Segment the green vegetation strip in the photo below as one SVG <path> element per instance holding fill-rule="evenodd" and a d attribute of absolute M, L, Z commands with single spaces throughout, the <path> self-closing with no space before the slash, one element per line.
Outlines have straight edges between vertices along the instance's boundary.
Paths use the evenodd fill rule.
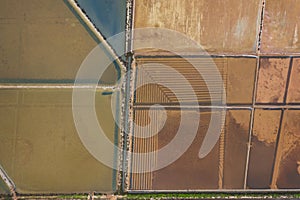
<path fill-rule="evenodd" d="M 250 198 L 257 199 L 300 199 L 300 193 L 285 193 L 275 192 L 273 193 L 147 193 L 116 195 L 115 197 L 118 199 L 210 199 L 221 198 L 232 199 L 230 198 L 236 199 L 240 199 L 241 197 L 246 198 L 252 199 Z M 32 195 L 25 195 L 27 196 L 18 195 L 18 199 L 87 199 L 88 194 L 69 194 L 63 195 L 39 195 L 38 196 Z M 106 195 L 95 194 L 93 199 L 103 199 Z M 0 199 L 9 199 L 12 197 L 5 195 L 0 195 Z M 109 197 L 113 197 L 110 194 Z"/>
<path fill-rule="evenodd" d="M 128 194 L 123 198 L 126 199 L 152 199 L 150 198 L 159 199 L 167 199 L 172 198 L 181 199 L 190 198 L 188 199 L 205 198 L 231 198 L 229 197 L 238 198 L 242 198 L 240 197 L 247 198 L 266 198 L 270 199 L 271 198 L 288 198 L 286 199 L 295 198 L 300 198 L 300 193 L 148 193 L 146 194 Z"/>

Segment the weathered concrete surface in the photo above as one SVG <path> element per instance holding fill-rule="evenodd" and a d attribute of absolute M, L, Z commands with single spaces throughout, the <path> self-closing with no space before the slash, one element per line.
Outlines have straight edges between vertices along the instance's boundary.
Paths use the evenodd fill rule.
<path fill-rule="evenodd" d="M 258 78 L 256 100 L 257 103 L 283 103 L 285 90 L 286 89 L 287 75 L 288 72 L 290 59 L 288 58 L 261 58 L 260 61 L 259 71 Z"/>
<path fill-rule="evenodd" d="M 166 28 L 181 32 L 197 42 L 207 51 L 213 53 L 243 54 L 247 53 L 254 54 L 256 51 L 256 47 L 260 17 L 260 0 L 226 0 L 222 1 L 194 0 L 139 0 L 136 1 L 135 16 L 135 28 L 154 27 Z M 157 39 L 157 35 L 153 35 L 146 33 L 149 40 L 149 44 L 151 44 L 151 40 Z M 182 46 L 177 49 L 183 51 L 187 50 L 190 51 L 189 46 Z M 143 38 L 143 35 L 135 35 L 135 38 Z"/>
<path fill-rule="evenodd" d="M 18 193 L 67 193 L 96 191 L 103 192 L 112 192 L 112 180 L 113 171 L 95 159 L 83 146 L 75 128 L 72 112 L 72 89 L 50 89 L 46 90 L 38 89 L 13 90 L 0 90 L 1 97 L 6 96 L 6 98 L 0 98 L 0 160 L 1 164 L 16 185 Z M 111 95 L 101 95 L 101 90 L 96 93 L 96 111 L 101 126 L 110 140 L 114 142 L 115 124 L 111 111 Z"/>
<path fill-rule="evenodd" d="M 274 54 L 272 53 L 281 54 L 288 54 L 295 53 L 300 54 L 300 15 L 299 11 L 300 9 L 300 5 L 298 0 L 280 0 L 276 1 L 270 0 L 266 0 L 265 7 L 263 23 L 262 35 L 261 44 L 261 52 L 267 54 Z"/>
<path fill-rule="evenodd" d="M 300 122 L 299 124 L 300 116 L 300 110 L 288 110 L 283 112 L 284 113 L 280 135 L 280 139 L 278 145 L 277 153 L 272 183 L 272 187 L 275 188 L 285 189 L 287 188 L 291 189 L 300 188 L 300 176 L 299 172 L 300 154 Z"/>
<path fill-rule="evenodd" d="M 293 58 L 293 62 L 291 72 L 289 86 L 287 96 L 287 103 L 299 103 L 300 101 L 300 86 L 299 88 L 300 80 L 300 58 Z"/>
<path fill-rule="evenodd" d="M 79 68 L 82 62 L 89 53 L 97 44 L 85 29 L 78 19 L 74 15 L 62 0 L 26 0 L 22 1 L 14 0 L 2 0 L 0 8 L 0 79 L 74 79 Z"/>
<path fill-rule="evenodd" d="M 256 109 L 254 115 L 253 134 L 252 132 L 251 146 L 248 175 L 247 180 L 247 187 L 253 189 L 269 189 L 270 187 L 273 170 L 273 166 L 275 158 L 275 148 L 278 131 L 280 124 L 281 110 L 268 110 Z"/>

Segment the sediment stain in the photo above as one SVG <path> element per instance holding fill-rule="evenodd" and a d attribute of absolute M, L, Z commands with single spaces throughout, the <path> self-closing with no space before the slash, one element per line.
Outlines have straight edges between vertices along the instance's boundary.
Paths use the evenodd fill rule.
<path fill-rule="evenodd" d="M 253 135 L 252 133 L 250 155 L 248 176 L 247 179 L 247 187 L 254 189 L 266 189 L 270 188 L 272 174 L 273 172 L 273 167 L 275 156 L 275 147 L 278 131 L 280 121 L 281 111 L 279 110 L 268 110 L 256 109 L 254 114 Z"/>
<path fill-rule="evenodd" d="M 261 51 L 263 54 L 272 53 L 281 54 L 285 54 L 292 53 L 290 54 L 298 53 L 300 49 L 299 36 L 298 32 L 300 23 L 299 18 L 299 8 L 300 8 L 298 0 L 291 0 L 287 1 L 283 0 L 274 1 L 270 0 L 266 0 L 263 25 L 261 41 Z"/>
<path fill-rule="evenodd" d="M 290 59 L 288 58 L 261 58 L 260 60 L 260 64 L 258 77 L 256 102 L 261 103 L 282 103 L 283 101 L 286 86 L 287 74 L 288 72 Z"/>
<path fill-rule="evenodd" d="M 281 135 L 277 152 L 278 155 L 277 160 L 277 165 L 274 166 L 279 168 L 275 170 L 274 179 L 275 184 L 276 182 L 276 187 L 281 189 L 290 188 L 290 189 L 295 188 L 300 188 L 300 177 L 298 171 L 298 163 L 300 159 L 300 126 L 299 122 L 300 118 L 300 112 L 297 110 L 288 110 L 284 112 L 282 124 Z"/>
<path fill-rule="evenodd" d="M 299 103 L 300 101 L 300 89 L 299 85 L 300 81 L 300 58 L 293 58 L 292 71 L 291 69 L 290 81 L 287 96 L 287 102 L 290 103 Z"/>
<path fill-rule="evenodd" d="M 226 116 L 225 139 L 225 146 L 224 169 L 224 174 L 223 189 L 242 189 L 244 185 L 244 176 L 246 163 L 247 153 L 247 149 L 248 145 L 247 144 L 248 140 L 250 117 L 250 110 L 229 110 Z"/>

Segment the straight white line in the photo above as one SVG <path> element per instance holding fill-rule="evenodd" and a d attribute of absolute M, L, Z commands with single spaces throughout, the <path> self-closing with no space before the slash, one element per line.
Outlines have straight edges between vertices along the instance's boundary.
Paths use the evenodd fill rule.
<path fill-rule="evenodd" d="M 132 16 L 131 20 L 132 20 L 131 24 L 132 22 L 131 27 L 132 25 L 131 29 L 132 27 L 131 34 L 131 49 L 129 50 L 133 51 L 134 47 L 134 36 L 135 20 L 135 11 L 136 7 L 135 9 L 136 4 L 135 0 L 132 0 Z"/>
<path fill-rule="evenodd" d="M 201 193 L 205 192 L 212 193 L 245 193 L 245 195 L 246 197 L 248 192 L 250 196 L 252 192 L 253 193 L 257 193 L 268 192 L 266 193 L 273 192 L 283 192 L 283 196 L 284 195 L 289 192 L 300 192 L 300 189 L 202 189 L 204 190 L 198 189 L 194 189 L 192 190 L 128 190 L 127 192 L 130 194 L 138 194 L 136 193 L 142 194 L 161 193 L 167 193 L 165 194 L 176 193 Z M 264 196 L 263 193 L 262 196 Z M 271 196 L 273 195 L 271 194 L 270 194 Z"/>
<path fill-rule="evenodd" d="M 0 176 L 10 190 L 11 194 L 13 195 L 13 199 L 16 199 L 16 193 L 15 188 L 16 188 L 14 183 L 11 179 L 6 173 L 4 169 L 3 169 L 1 165 L 0 166 Z"/>
<path fill-rule="evenodd" d="M 92 85 L 55 85 L 40 85 L 36 84 L 28 85 L 25 84 L 21 85 L 0 85 L 0 89 L 72 89 L 76 88 L 81 89 L 100 89 L 111 90 L 115 90 L 119 88 L 116 86 L 106 86 L 96 85 L 98 86 Z"/>
<path fill-rule="evenodd" d="M 249 127 L 249 134 L 248 141 L 247 145 L 248 143 L 247 153 L 246 162 L 244 178 L 244 189 L 248 188 L 247 187 L 247 182 L 248 172 L 250 156 L 251 143 L 252 139 L 251 136 L 252 138 L 252 133 L 254 117 L 254 111 L 252 108 L 251 113 Z"/>
<path fill-rule="evenodd" d="M 250 153 L 252 138 L 252 133 L 254 117 L 254 109 L 251 110 L 251 115 L 249 127 L 249 131 L 248 146 L 246 162 L 245 170 L 244 183 L 244 188 L 245 190 L 247 186 L 247 182 L 249 163 Z M 258 56 L 257 59 L 256 71 L 255 76 L 252 101 L 252 105 L 253 109 L 255 107 L 257 88 L 259 72 L 260 62 L 260 56 Z M 265 0 L 263 0 L 261 4 L 261 14 L 260 25 L 263 23 L 264 12 L 265 4 Z M 258 43 L 256 44 L 260 45 L 260 38 L 258 38 Z M 257 53 L 259 54 L 260 53 L 260 49 Z M 260 33 L 259 32 L 259 37 L 261 37 Z M 259 28 L 261 29 L 262 28 L 261 25 Z"/>
<path fill-rule="evenodd" d="M 110 54 L 110 55 L 114 57 L 121 69 L 125 71 L 126 69 L 126 68 L 122 61 L 121 61 L 116 53 L 110 45 L 105 39 L 103 35 L 98 31 L 96 27 L 91 21 L 77 4 L 74 0 L 67 0 L 76 12 L 86 24 L 91 31 L 93 32 L 103 45 Z"/>
<path fill-rule="evenodd" d="M 164 104 L 160 105 L 155 104 L 153 105 L 133 105 L 134 109 L 137 108 L 151 108 L 155 109 L 156 108 L 161 109 L 162 107 L 165 108 L 171 108 L 194 109 L 200 109 L 198 108 L 207 109 L 205 108 L 210 109 L 245 109 L 249 110 L 254 109 L 250 106 L 225 106 L 227 105 L 222 106 L 218 106 L 200 105 L 162 105 Z"/>
<path fill-rule="evenodd" d="M 299 104 L 295 105 L 291 105 L 293 104 L 289 105 L 255 105 L 254 108 L 261 109 L 300 109 L 300 105 Z"/>
<path fill-rule="evenodd" d="M 162 108 L 160 107 L 169 108 L 191 108 L 189 109 L 198 108 L 203 108 L 226 109 L 244 109 L 248 110 L 259 109 L 279 109 L 277 110 L 284 109 L 300 109 L 300 105 L 299 104 L 293 105 L 253 105 L 255 106 L 251 105 L 247 106 L 248 105 L 234 105 L 230 106 L 226 105 L 220 106 L 200 105 L 178 105 L 180 104 L 174 105 L 169 105 L 159 104 L 162 102 L 156 102 L 158 103 L 153 103 L 153 105 L 145 104 L 136 104 L 132 107 L 141 109 L 145 108 L 146 109 L 151 108 L 155 109 L 156 108 Z"/>

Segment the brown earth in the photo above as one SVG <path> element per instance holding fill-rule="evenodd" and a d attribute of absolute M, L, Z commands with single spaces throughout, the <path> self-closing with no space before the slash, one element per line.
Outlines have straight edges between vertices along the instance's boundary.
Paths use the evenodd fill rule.
<path fill-rule="evenodd" d="M 300 58 L 293 58 L 293 63 L 290 77 L 290 81 L 288 90 L 287 99 L 287 103 L 299 103 L 300 101 L 300 89 L 299 85 L 300 81 Z"/>
<path fill-rule="evenodd" d="M 217 143 L 211 152 L 203 159 L 199 159 L 198 155 L 202 142 L 207 130 L 210 119 L 210 113 L 205 111 L 200 113 L 200 120 L 198 132 L 192 144 L 184 154 L 177 160 L 168 166 L 155 172 L 153 176 L 153 189 L 169 190 L 172 189 L 218 189 L 218 166 L 219 150 L 218 148 L 219 144 Z M 158 140 L 159 148 L 161 148 L 170 142 L 176 134 L 180 118 L 179 111 L 172 110 L 174 111 L 168 111 L 168 119 L 164 127 L 161 131 L 158 136 Z M 189 123 L 197 123 L 192 120 L 194 115 L 199 115 L 199 113 L 192 111 L 186 111 L 184 114 L 191 119 Z M 183 124 L 184 127 L 188 128 L 191 124 Z M 158 157 L 158 161 L 163 158 Z"/>
<path fill-rule="evenodd" d="M 183 58 L 142 58 L 137 60 L 138 68 L 137 73 L 137 85 L 144 84 L 148 80 L 153 82 L 154 84 L 146 86 L 137 90 L 136 95 L 136 103 L 168 103 L 175 104 L 179 102 L 179 98 L 182 97 L 182 103 L 193 103 L 197 102 L 205 104 L 209 104 L 211 100 L 206 83 L 199 72 L 193 67 L 193 65 Z M 199 71 L 203 70 L 207 75 L 207 81 L 213 85 L 214 93 L 219 97 L 213 97 L 211 101 L 220 102 L 223 96 L 222 85 L 222 80 L 226 80 L 227 60 L 222 58 L 216 58 L 212 60 L 209 58 L 189 58 L 192 63 L 193 61 L 194 66 L 199 67 Z M 220 73 L 221 81 L 217 81 L 214 72 Z M 161 67 L 161 65 L 165 65 L 167 67 Z M 213 68 L 217 71 L 212 71 Z"/>
<path fill-rule="evenodd" d="M 300 111 L 296 110 L 288 110 L 284 112 L 284 113 L 280 138 L 277 154 L 273 178 L 273 184 L 276 184 L 276 187 L 282 189 L 288 188 L 293 189 L 300 187 L 300 176 L 297 169 L 300 158 L 300 126 L 299 122 L 300 118 Z"/>
<path fill-rule="evenodd" d="M 224 168 L 223 189 L 243 189 L 246 163 L 248 144 L 247 146 L 249 136 L 250 110 L 228 110 L 226 119 L 225 136 L 225 151 L 224 164 Z"/>
<path fill-rule="evenodd" d="M 260 0 L 231 0 L 217 1 L 195 0 L 163 0 L 165 1 L 155 0 L 151 1 L 145 0 L 140 0 L 136 2 L 134 28 L 153 27 L 158 27 L 171 29 L 184 34 L 197 42 L 208 52 L 243 54 L 247 53 L 254 54 L 256 51 L 256 47 L 260 16 Z M 148 31 L 145 35 L 135 35 L 136 42 L 140 39 L 147 38 L 149 45 L 158 39 L 157 35 L 152 35 Z M 182 45 L 176 49 L 185 52 L 192 51 L 183 41 Z M 168 42 L 173 39 L 178 41 L 178 38 L 169 38 Z M 163 40 L 161 42 L 167 42 Z"/>
<path fill-rule="evenodd" d="M 252 104 L 253 94 L 254 83 L 256 68 L 257 63 L 256 65 L 257 60 L 254 58 L 228 58 L 228 62 L 227 83 L 227 90 L 226 99 L 227 103 L 232 104 Z"/>
<path fill-rule="evenodd" d="M 279 125 L 280 121 L 281 111 L 279 110 L 268 110 L 256 109 L 254 115 L 253 133 L 252 134 L 250 155 L 248 176 L 247 179 L 247 187 L 253 189 L 269 189 L 270 187 L 273 170 L 273 166 L 275 158 L 275 148 Z"/>
<path fill-rule="evenodd" d="M 144 189 L 165 190 L 186 189 L 218 189 L 220 181 L 220 170 L 224 170 L 223 189 L 243 189 L 245 172 L 247 150 L 248 146 L 247 144 L 249 135 L 250 110 L 231 110 L 227 112 L 225 132 L 225 150 L 223 145 L 220 145 L 220 140 L 210 153 L 204 159 L 199 159 L 198 153 L 209 124 L 211 113 L 203 110 L 200 114 L 200 120 L 198 132 L 193 142 L 186 152 L 177 160 L 166 167 L 154 172 L 150 175 L 146 173 L 139 175 L 133 174 L 131 185 L 131 189 L 140 189 L 140 185 L 144 185 Z M 158 135 L 158 149 L 165 147 L 175 136 L 178 130 L 181 115 L 179 110 L 167 110 L 167 120 L 165 125 Z M 142 152 L 140 147 L 143 146 L 151 149 L 152 139 L 144 140 L 139 138 L 135 143 L 134 151 Z M 190 118 L 190 122 L 182 125 L 188 129 L 195 122 L 193 118 L 200 113 L 186 110 L 182 113 L 186 116 Z M 225 152 L 225 160 L 220 160 L 220 152 Z M 141 116 L 143 110 L 137 110 L 138 114 L 135 116 Z M 164 158 L 157 156 L 157 162 Z M 143 119 L 147 120 L 147 115 L 143 114 Z M 148 123 L 138 123 L 145 125 Z M 135 184 L 139 181 L 139 185 Z"/>
<path fill-rule="evenodd" d="M 279 110 L 269 110 L 257 109 L 255 110 L 254 119 L 253 136 L 255 137 L 261 142 L 265 143 L 265 145 L 274 144 L 276 141 L 278 130 L 280 123 L 280 119 L 281 111 Z"/>
<path fill-rule="evenodd" d="M 133 148 L 133 153 L 150 153 L 158 150 L 158 136 L 157 134 L 159 130 L 159 126 L 161 119 L 161 112 L 158 110 L 152 111 L 152 115 L 148 110 L 140 110 L 138 109 L 134 111 L 134 122 L 137 126 L 136 125 L 134 129 Z M 152 189 L 152 185 L 153 173 L 151 172 L 147 172 L 145 173 L 131 173 L 130 189 L 135 190 L 147 190 Z M 149 169 L 154 170 L 154 167 L 157 160 L 155 152 L 154 156 L 148 155 L 145 160 L 139 160 L 138 157 L 132 156 L 131 165 L 131 172 L 136 172 L 136 169 L 140 171 Z M 139 135 L 146 136 L 146 131 L 154 135 L 150 137 L 146 138 L 140 138 Z M 148 129 L 144 129 L 147 125 Z"/>
<path fill-rule="evenodd" d="M 286 158 L 281 160 L 280 166 L 279 169 L 279 173 L 277 181 L 277 187 L 280 189 L 299 189 L 300 187 L 300 175 L 298 172 L 298 167 L 297 160 L 299 160 L 299 154 L 300 150 L 299 145 L 292 150 L 290 152 L 286 157 Z"/>
<path fill-rule="evenodd" d="M 299 12 L 300 6 L 298 0 L 288 0 L 290 1 L 280 0 L 276 1 L 270 0 L 266 0 L 265 7 L 263 24 L 261 44 L 261 52 L 266 54 L 270 54 L 274 53 L 279 54 L 288 54 L 299 53 L 300 49 L 300 19 Z"/>
<path fill-rule="evenodd" d="M 260 64 L 258 78 L 256 100 L 257 103 L 283 103 L 283 100 L 286 86 L 287 74 L 288 72 L 290 59 L 288 58 L 261 58 L 260 60 Z"/>
<path fill-rule="evenodd" d="M 146 80 L 151 80 L 155 84 L 148 84 L 136 89 L 136 96 L 135 103 L 161 103 L 165 104 L 172 103 L 178 103 L 178 98 L 176 98 L 176 94 L 169 89 L 163 86 L 164 83 L 170 83 L 178 90 L 177 94 L 184 96 L 183 103 L 188 103 L 193 100 L 188 98 L 192 94 L 180 79 L 174 77 L 171 72 L 167 74 L 158 64 L 163 64 L 171 67 L 179 73 L 184 76 L 185 79 L 188 80 L 194 91 L 200 104 L 209 104 L 211 101 L 208 91 L 207 85 L 201 75 L 197 72 L 193 66 L 182 58 L 138 58 L 137 61 L 138 65 L 137 72 L 137 85 L 145 84 Z M 250 58 L 214 58 L 212 61 L 208 58 L 194 58 L 190 61 L 197 63 L 201 66 L 202 65 L 211 66 L 215 63 L 223 80 L 223 83 L 226 90 L 226 97 L 227 103 L 238 104 L 251 104 L 256 65 L 256 59 Z M 218 84 L 216 83 L 214 74 L 209 74 L 207 82 L 213 85 L 214 93 L 223 96 L 221 91 L 217 88 Z M 218 102 L 218 99 L 213 97 L 213 102 Z"/>

